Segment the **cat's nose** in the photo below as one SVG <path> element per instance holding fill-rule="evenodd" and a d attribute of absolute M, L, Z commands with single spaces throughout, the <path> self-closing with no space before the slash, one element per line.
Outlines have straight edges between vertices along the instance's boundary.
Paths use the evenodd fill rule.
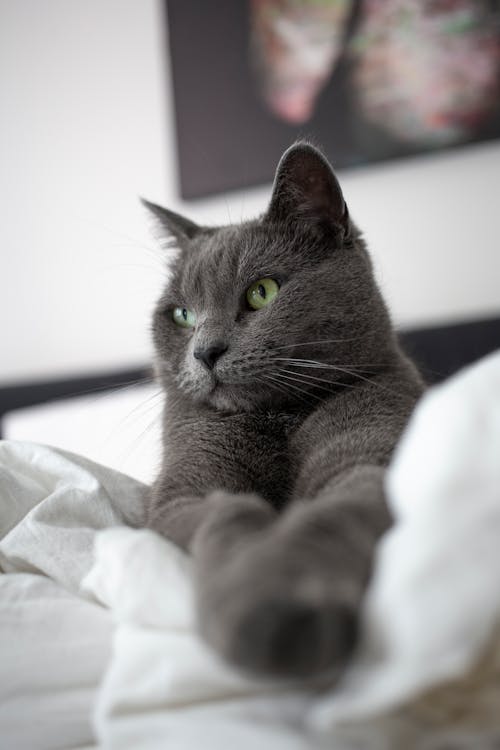
<path fill-rule="evenodd" d="M 222 342 L 217 342 L 212 345 L 202 348 L 197 348 L 193 353 L 195 358 L 203 362 L 204 365 L 210 370 L 212 370 L 218 358 L 227 350 L 228 346 Z"/>

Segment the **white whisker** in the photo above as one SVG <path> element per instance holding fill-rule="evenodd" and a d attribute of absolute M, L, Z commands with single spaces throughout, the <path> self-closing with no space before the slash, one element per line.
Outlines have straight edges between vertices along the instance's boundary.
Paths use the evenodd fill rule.
<path fill-rule="evenodd" d="M 313 381 L 324 383 L 334 386 L 342 386 L 346 385 L 344 382 L 336 380 L 328 380 L 323 378 L 319 378 L 305 373 L 299 373 L 292 371 L 284 369 L 279 369 L 279 373 L 287 373 L 291 375 L 296 376 L 300 379 L 301 378 L 306 378 Z M 303 384 L 307 384 L 306 381 L 302 380 Z"/>
<path fill-rule="evenodd" d="M 303 400 L 309 403 L 307 399 L 313 398 L 317 400 L 321 400 L 316 394 L 311 393 L 304 389 L 292 384 L 287 381 L 292 379 L 288 377 L 286 381 L 282 380 L 285 376 L 275 372 L 272 376 L 267 373 L 263 374 L 263 376 L 274 381 L 280 383 L 286 390 L 291 389 L 298 394 L 305 394 L 306 398 L 303 396 L 297 396 Z"/>
<path fill-rule="evenodd" d="M 305 391 L 289 383 L 284 382 L 280 379 L 278 375 L 272 376 L 267 373 L 263 373 L 262 377 L 263 377 L 277 385 L 274 387 L 279 387 L 280 390 L 288 396 L 294 396 L 309 404 L 310 406 L 310 401 L 300 394 L 304 393 L 308 396 L 312 396 Z"/>
<path fill-rule="evenodd" d="M 342 338 L 323 340 L 300 342 L 295 343 L 281 346 L 273 347 L 273 350 L 280 350 L 286 348 L 291 348 L 299 346 L 309 346 L 326 344 L 339 343 L 350 342 L 357 341 L 370 335 L 374 335 L 372 333 L 368 333 L 363 336 L 361 336 L 350 338 Z"/>

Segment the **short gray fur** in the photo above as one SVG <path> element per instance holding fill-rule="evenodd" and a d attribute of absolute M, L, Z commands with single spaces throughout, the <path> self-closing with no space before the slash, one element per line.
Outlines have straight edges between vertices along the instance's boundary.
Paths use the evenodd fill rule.
<path fill-rule="evenodd" d="M 424 387 L 418 372 L 399 348 L 385 304 L 375 282 L 364 240 L 350 217 L 338 182 L 323 154 L 306 142 L 288 148 L 278 165 L 270 206 L 264 216 L 237 226 L 205 228 L 160 207 L 148 204 L 164 234 L 174 240 L 179 252 L 172 263 L 170 279 L 158 303 L 153 322 L 157 375 L 167 397 L 163 422 L 163 463 L 148 504 L 146 524 L 190 551 L 194 559 L 199 631 L 224 658 L 245 669 L 262 674 L 305 677 L 322 672 L 334 680 L 344 667 L 356 641 L 360 603 L 370 575 L 376 541 L 391 523 L 383 491 L 384 473 L 396 443 Z M 260 310 L 249 309 L 245 292 L 258 278 L 275 278 L 281 286 L 275 300 Z M 179 306 L 195 311 L 198 324 L 192 329 L 177 327 L 172 318 L 172 309 Z M 193 351 L 213 346 L 225 349 L 210 370 Z"/>

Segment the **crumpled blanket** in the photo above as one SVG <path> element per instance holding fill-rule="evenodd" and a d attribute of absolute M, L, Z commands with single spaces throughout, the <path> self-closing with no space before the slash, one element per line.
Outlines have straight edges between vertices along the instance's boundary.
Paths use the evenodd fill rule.
<path fill-rule="evenodd" d="M 340 683 L 332 690 L 314 681 L 308 684 L 251 679 L 225 664 L 197 637 L 194 622 L 190 559 L 168 541 L 141 527 L 144 484 L 64 451 L 26 443 L 0 443 L 0 632 L 0 735 L 3 747 L 31 750 L 94 746 L 118 750 L 138 749 L 213 750 L 235 747 L 239 750 L 311 750 L 322 748 L 341 750 L 379 750 L 498 747 L 500 732 L 500 351 L 430 391 L 421 401 L 396 452 L 387 477 L 387 493 L 396 521 L 378 545 L 374 574 L 365 599 L 360 646 Z"/>

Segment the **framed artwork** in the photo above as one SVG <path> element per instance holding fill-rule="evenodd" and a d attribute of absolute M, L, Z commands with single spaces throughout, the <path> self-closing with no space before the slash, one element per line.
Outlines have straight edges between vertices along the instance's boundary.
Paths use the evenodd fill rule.
<path fill-rule="evenodd" d="M 307 137 L 323 148 L 336 168 L 346 168 L 500 137 L 500 0 L 166 0 L 173 84 L 181 196 L 187 200 L 270 181 L 281 152 L 299 137 Z"/>

